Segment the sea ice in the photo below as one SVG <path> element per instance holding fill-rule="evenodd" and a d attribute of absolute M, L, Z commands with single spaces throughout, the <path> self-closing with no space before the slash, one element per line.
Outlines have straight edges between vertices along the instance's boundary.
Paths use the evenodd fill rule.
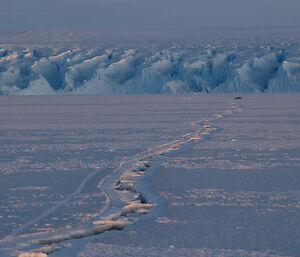
<path fill-rule="evenodd" d="M 189 95 L 85 96 L 59 96 L 23 97 L 1 96 L 1 175 L 1 231 L 0 250 L 1 256 L 9 256 L 13 253 L 22 256 L 128 256 L 133 253 L 138 256 L 297 256 L 300 250 L 297 242 L 299 221 L 299 171 L 299 94 L 269 94 L 243 95 L 239 100 L 233 95 Z"/>

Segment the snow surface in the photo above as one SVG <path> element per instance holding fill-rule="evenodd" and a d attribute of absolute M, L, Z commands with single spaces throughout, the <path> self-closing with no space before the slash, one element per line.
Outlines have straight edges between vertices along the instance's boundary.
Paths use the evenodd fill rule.
<path fill-rule="evenodd" d="M 124 43 L 119 42 L 86 44 L 65 43 L 67 46 L 59 46 L 7 44 L 0 45 L 0 94 L 7 95 L 98 94 L 110 94 L 179 93 L 202 92 L 230 93 L 237 92 L 243 93 L 264 92 L 300 92 L 300 49 L 297 31 L 294 36 L 284 37 L 275 36 L 269 37 L 239 36 L 223 38 L 207 38 L 203 37 L 196 40 L 185 40 L 135 41 Z"/>
<path fill-rule="evenodd" d="M 295 256 L 299 256 L 299 210 L 300 188 L 299 182 L 300 158 L 300 107 L 299 94 L 266 94 L 242 95 L 242 99 L 234 99 L 235 95 L 182 94 L 178 95 L 88 96 L 0 96 L 1 113 L 0 118 L 1 159 L 0 256 L 7 256 L 88 256 Z"/>

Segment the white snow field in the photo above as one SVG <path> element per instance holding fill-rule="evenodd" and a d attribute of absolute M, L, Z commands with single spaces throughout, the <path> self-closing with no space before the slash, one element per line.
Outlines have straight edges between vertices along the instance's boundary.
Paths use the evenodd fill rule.
<path fill-rule="evenodd" d="M 51 256 L 58 257 L 139 256 L 300 256 L 300 94 L 243 94 L 241 99 L 234 99 L 237 95 L 228 94 L 132 95 L 42 96 L 0 96 L 0 256 L 39 257 Z"/>
<path fill-rule="evenodd" d="M 68 33 L 61 35 L 58 42 L 50 44 L 24 44 L 29 39 L 22 39 L 23 44 L 13 42 L 4 44 L 6 34 L 0 33 L 0 95 L 21 95 L 108 94 L 186 93 L 197 92 L 233 93 L 274 92 L 300 92 L 300 30 L 296 29 L 289 32 L 261 30 L 256 31 L 232 31 L 228 29 L 221 32 L 212 30 L 212 35 L 208 32 L 195 32 L 194 39 L 181 39 L 179 34 L 177 39 L 154 40 L 111 40 L 107 42 L 89 40 L 89 36 L 79 35 L 82 41 L 61 42 L 64 37 L 68 38 Z M 37 36 L 29 33 L 26 37 L 43 38 L 42 34 Z M 56 38 L 55 34 L 47 40 Z"/>

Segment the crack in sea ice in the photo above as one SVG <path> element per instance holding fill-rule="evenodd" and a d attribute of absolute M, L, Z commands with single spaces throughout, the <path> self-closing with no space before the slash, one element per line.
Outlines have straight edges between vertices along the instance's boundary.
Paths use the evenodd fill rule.
<path fill-rule="evenodd" d="M 49 235 L 35 236 L 30 235 L 24 236 L 19 235 L 23 230 L 49 214 L 67 201 L 71 201 L 73 196 L 81 192 L 88 180 L 92 178 L 99 170 L 96 171 L 84 179 L 78 188 L 70 197 L 60 204 L 47 211 L 35 219 L 31 221 L 0 242 L 4 246 L 2 249 L 13 254 L 13 256 L 24 257 L 43 257 L 60 250 L 65 246 L 60 243 L 73 239 L 77 239 L 99 234 L 113 230 L 121 230 L 137 222 L 140 216 L 147 213 L 153 208 L 158 206 L 157 199 L 151 189 L 145 190 L 142 185 L 148 182 L 146 179 L 150 169 L 160 165 L 160 157 L 172 151 L 177 151 L 184 147 L 188 147 L 189 144 L 195 144 L 207 139 L 213 133 L 218 132 L 219 129 L 211 124 L 212 122 L 243 110 L 242 106 L 234 102 L 230 102 L 227 108 L 221 112 L 214 114 L 207 118 L 194 121 L 190 123 L 191 131 L 169 142 L 150 148 L 144 152 L 138 154 L 124 159 L 114 171 L 99 182 L 98 186 L 104 194 L 106 199 L 106 205 L 98 216 L 93 217 L 81 224 L 67 230 L 51 233 Z M 35 248 L 43 245 L 47 245 L 42 247 Z"/>

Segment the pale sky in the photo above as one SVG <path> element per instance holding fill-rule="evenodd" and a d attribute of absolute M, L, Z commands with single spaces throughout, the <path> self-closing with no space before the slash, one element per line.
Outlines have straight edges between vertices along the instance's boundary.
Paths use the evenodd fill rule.
<path fill-rule="evenodd" d="M 181 28 L 218 27 L 238 27 L 291 26 L 300 26 L 300 0 L 150 0 L 35 0 L 0 0 L 0 29 L 93 29 L 104 29 L 108 30 L 113 29 L 148 29 Z"/>

